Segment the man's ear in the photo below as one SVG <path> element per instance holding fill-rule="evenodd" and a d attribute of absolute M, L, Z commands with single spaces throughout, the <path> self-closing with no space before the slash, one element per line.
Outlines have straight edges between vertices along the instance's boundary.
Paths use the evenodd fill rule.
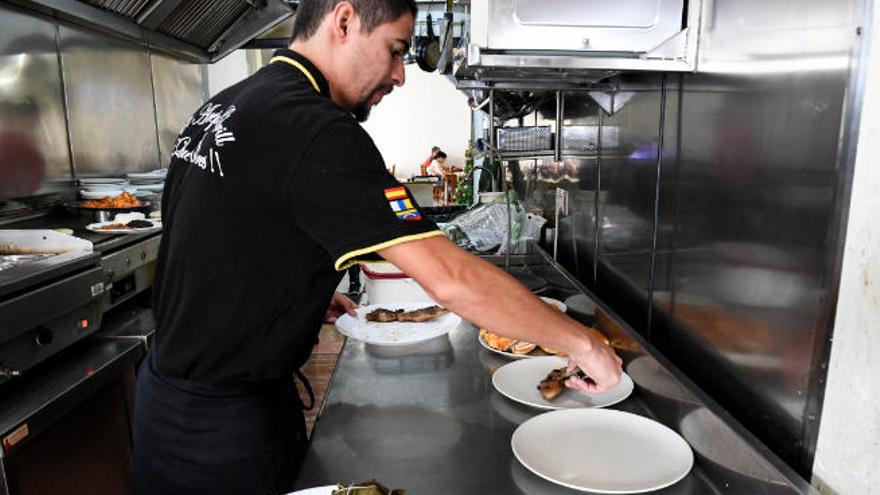
<path fill-rule="evenodd" d="M 350 32 L 357 14 L 353 6 L 348 1 L 343 1 L 338 3 L 334 9 L 332 16 L 332 28 L 334 37 L 340 39 L 345 39 Z"/>

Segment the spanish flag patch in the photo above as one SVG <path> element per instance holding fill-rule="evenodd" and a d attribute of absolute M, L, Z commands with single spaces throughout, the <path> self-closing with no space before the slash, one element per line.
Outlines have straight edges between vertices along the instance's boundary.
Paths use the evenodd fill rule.
<path fill-rule="evenodd" d="M 421 220 L 422 218 L 419 212 L 415 207 L 408 195 L 406 189 L 402 186 L 390 188 L 384 190 L 385 197 L 389 202 L 390 207 L 398 219 L 410 221 Z"/>

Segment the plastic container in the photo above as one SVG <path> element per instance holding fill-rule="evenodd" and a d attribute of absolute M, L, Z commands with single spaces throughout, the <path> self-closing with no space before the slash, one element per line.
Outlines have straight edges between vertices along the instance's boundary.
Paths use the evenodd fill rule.
<path fill-rule="evenodd" d="M 424 302 L 434 304 L 434 302 L 422 287 L 413 279 L 409 277 L 397 267 L 391 263 L 382 263 L 378 264 L 360 264 L 361 268 L 365 276 L 365 289 L 369 304 L 380 304 L 394 302 Z"/>

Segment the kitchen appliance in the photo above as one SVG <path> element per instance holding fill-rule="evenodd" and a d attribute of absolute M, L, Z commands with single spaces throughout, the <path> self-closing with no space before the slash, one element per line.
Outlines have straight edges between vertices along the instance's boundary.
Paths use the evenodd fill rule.
<path fill-rule="evenodd" d="M 0 351 L 0 383 L 19 375 L 62 349 L 88 335 L 98 328 L 101 319 L 100 298 L 104 290 L 102 269 L 99 264 L 100 254 L 92 251 L 91 243 L 81 241 L 85 247 L 72 238 L 69 246 L 64 246 L 63 237 L 69 237 L 49 231 L 29 230 L 0 230 L 0 244 L 5 254 L 0 257 Z"/>
<path fill-rule="evenodd" d="M 624 70 L 679 71 L 696 71 L 698 28 L 703 2 L 699 0 L 641 0 L 626 2 L 607 0 L 487 0 L 472 3 L 466 56 L 460 58 L 454 72 L 455 79 L 471 79 L 486 81 L 544 80 L 560 84 L 569 81 L 592 83 Z"/>
<path fill-rule="evenodd" d="M 89 213 L 72 214 L 63 207 L 49 213 L 8 223 L 2 227 L 8 231 L 38 233 L 58 229 L 70 229 L 74 236 L 52 233 L 78 244 L 89 244 L 89 249 L 50 253 L 43 249 L 33 254 L 12 254 L 0 257 L 0 383 L 22 374 L 34 366 L 99 329 L 104 313 L 151 286 L 161 233 L 111 235 L 87 231 L 84 227 L 92 221 Z M 4 239 L 0 234 L 0 245 L 9 245 Z"/>

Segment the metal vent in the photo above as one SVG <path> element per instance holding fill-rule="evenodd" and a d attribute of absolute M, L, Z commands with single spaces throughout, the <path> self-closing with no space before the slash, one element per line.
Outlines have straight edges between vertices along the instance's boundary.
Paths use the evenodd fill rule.
<path fill-rule="evenodd" d="M 83 2 L 105 10 L 131 18 L 138 16 L 152 0 L 81 0 Z"/>
<path fill-rule="evenodd" d="M 163 33 L 201 48 L 206 49 L 226 31 L 229 27 L 251 7 L 248 2 L 244 2 L 240 0 L 190 0 L 183 2 L 159 25 L 158 30 Z"/>

